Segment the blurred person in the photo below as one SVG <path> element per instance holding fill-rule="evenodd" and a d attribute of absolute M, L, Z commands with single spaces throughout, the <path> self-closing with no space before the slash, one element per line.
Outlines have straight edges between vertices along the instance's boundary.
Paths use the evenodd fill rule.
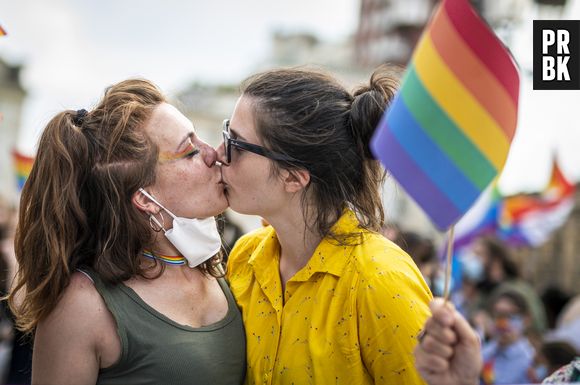
<path fill-rule="evenodd" d="M 457 309 L 457 311 L 470 321 L 470 322 L 477 330 L 479 335 L 482 339 L 485 339 L 485 331 L 489 329 L 485 324 L 488 320 L 488 315 L 483 315 L 484 319 L 480 319 L 479 312 L 486 312 L 481 309 L 481 296 L 475 284 L 471 281 L 463 279 L 460 288 L 450 294 L 450 299 Z"/>
<path fill-rule="evenodd" d="M 434 295 L 443 296 L 444 286 L 444 275 L 441 271 L 433 243 L 431 240 L 411 231 L 406 231 L 401 233 L 399 240 L 395 242 L 405 251 L 409 254 L 416 264 Z"/>
<path fill-rule="evenodd" d="M 445 302 L 442 298 L 436 298 L 430 304 L 432 315 L 426 322 L 420 341 L 414 351 L 416 367 L 429 385 L 478 385 L 482 366 L 480 342 L 478 337 L 467 321 L 449 302 Z"/>
<path fill-rule="evenodd" d="M 476 332 L 470 327 L 466 320 L 460 313 L 453 309 L 453 305 L 447 303 L 441 298 L 435 298 L 430 305 L 432 315 L 426 323 L 414 353 L 417 368 L 429 385 L 477 385 L 481 383 L 479 377 L 482 369 L 481 348 Z M 580 382 L 580 357 L 576 357 L 569 363 L 559 369 L 550 376 L 543 380 L 542 384 L 568 384 Z"/>
<path fill-rule="evenodd" d="M 451 292 L 450 297 L 458 312 L 462 314 L 476 330 L 482 341 L 486 340 L 491 329 L 492 321 L 486 308 L 486 303 L 489 299 L 490 293 L 497 285 L 491 287 L 490 280 L 487 276 L 486 269 L 483 258 L 474 251 L 474 246 L 461 250 L 454 258 L 457 268 L 453 271 L 459 275 L 459 284 L 457 289 Z"/>
<path fill-rule="evenodd" d="M 1 255 L 0 262 L 0 291 L 4 297 L 11 285 L 13 275 L 14 275 L 16 263 L 13 257 L 13 246 L 14 230 L 16 221 L 15 218 L 17 214 L 16 208 L 0 197 L 0 251 Z"/>
<path fill-rule="evenodd" d="M 10 245 L 13 239 L 12 222 L 13 213 L 15 211 L 7 201 L 0 197 L 0 294 L 2 297 L 6 295 L 10 286 L 10 279 L 12 268 L 12 251 Z M 5 301 L 0 302 L 0 383 L 5 384 L 10 371 L 11 362 L 16 360 L 12 360 L 12 352 L 17 349 L 11 349 L 14 342 L 14 334 L 9 310 L 6 305 Z M 21 344 L 14 344 L 17 347 Z"/>
<path fill-rule="evenodd" d="M 503 282 L 507 280 L 513 280 L 519 278 L 519 270 L 506 245 L 498 239 L 490 236 L 486 236 L 476 240 L 472 249 L 473 253 L 481 262 L 483 269 L 483 274 L 479 282 L 479 289 L 488 296 Z"/>
<path fill-rule="evenodd" d="M 1 305 L 2 319 L 0 323 L 0 333 L 2 337 L 3 370 L 0 380 L 2 384 L 19 385 L 31 384 L 32 356 L 32 343 L 31 338 L 14 326 L 14 317 L 6 301 L 2 301 Z M 1 288 L 3 297 L 8 293 L 12 285 L 16 269 L 16 258 L 14 254 L 14 233 L 16 225 L 17 210 L 6 204 L 0 210 L 5 213 L 0 215 L 0 250 L 2 278 Z"/>
<path fill-rule="evenodd" d="M 534 359 L 534 365 L 529 371 L 528 376 L 533 383 L 538 383 L 540 382 L 563 366 L 568 364 L 576 358 L 577 353 L 573 346 L 566 342 L 562 341 L 544 341 L 538 350 Z"/>
<path fill-rule="evenodd" d="M 562 327 L 567 325 L 579 319 L 580 319 L 580 294 L 575 295 L 577 296 L 572 297 L 564 307 L 558 317 L 556 321 L 556 327 Z"/>
<path fill-rule="evenodd" d="M 524 333 L 532 321 L 529 312 L 525 299 L 517 291 L 505 291 L 492 298 L 491 305 L 491 312 L 494 322 L 494 327 L 491 340 L 483 345 L 482 356 L 484 364 L 481 378 L 484 384 L 514 384 L 531 382 L 527 372 L 532 366 L 535 353 L 534 348 Z"/>
<path fill-rule="evenodd" d="M 20 329 L 35 336 L 31 383 L 44 385 L 125 384 L 240 384 L 244 379 L 245 349 L 242 319 L 220 270 L 220 238 L 214 218 L 227 207 L 215 151 L 198 137 L 190 121 L 169 103 L 156 86 L 146 80 L 127 80 L 109 87 L 96 108 L 88 112 L 67 110 L 56 115 L 44 129 L 33 168 L 22 192 L 15 250 L 19 266 L 15 286 L 8 299 Z"/>
<path fill-rule="evenodd" d="M 546 333 L 546 338 L 550 340 L 559 340 L 568 342 L 574 347 L 577 352 L 580 352 L 580 295 L 577 295 L 570 300 L 562 310 L 557 319 L 556 324 L 556 328 Z"/>
<path fill-rule="evenodd" d="M 559 369 L 547 378 L 541 383 L 545 384 L 565 384 L 580 383 L 580 357 L 576 357 L 573 361 Z"/>
<path fill-rule="evenodd" d="M 393 242 L 400 246 L 401 246 L 402 242 L 402 231 L 399 226 L 395 223 L 384 223 L 381 227 L 380 233 L 388 239 Z"/>
<path fill-rule="evenodd" d="M 524 299 L 532 317 L 531 331 L 538 333 L 542 333 L 546 328 L 546 315 L 544 307 L 538 295 L 532 286 L 521 277 L 517 266 L 507 246 L 498 239 L 491 237 L 484 237 L 476 240 L 473 250 L 474 254 L 480 258 L 483 266 L 483 277 L 478 281 L 477 288 L 481 296 L 481 309 L 489 306 L 489 300 L 504 291 L 517 291 Z"/>
<path fill-rule="evenodd" d="M 546 313 L 547 328 L 552 329 L 556 328 L 556 323 L 560 314 L 572 297 L 566 292 L 560 288 L 556 286 L 548 286 L 543 292 L 540 298 L 544 306 Z"/>
<path fill-rule="evenodd" d="M 551 339 L 557 340 L 561 340 L 565 341 L 574 347 L 576 351 L 580 353 L 580 319 L 576 319 L 570 323 L 558 328 L 553 331 L 549 332 L 548 335 Z"/>
<path fill-rule="evenodd" d="M 556 324 L 557 327 L 561 327 L 566 325 L 580 318 L 580 294 L 577 295 L 570 299 L 564 307 L 558 317 Z"/>
<path fill-rule="evenodd" d="M 279 69 L 258 74 L 246 80 L 231 119 L 224 122 L 224 142 L 219 149 L 223 178 L 230 207 L 237 212 L 261 216 L 271 225 L 241 237 L 231 253 L 228 265 L 228 279 L 243 315 L 248 347 L 247 383 L 280 384 L 334 383 L 363 384 L 416 384 L 424 383 L 413 365 L 412 351 L 418 334 L 429 314 L 430 291 L 416 266 L 406 253 L 379 233 L 383 220 L 383 210 L 379 190 L 385 173 L 368 148 L 369 139 L 396 91 L 396 79 L 383 67 L 373 74 L 369 84 L 352 94 L 325 73 L 303 69 Z"/>

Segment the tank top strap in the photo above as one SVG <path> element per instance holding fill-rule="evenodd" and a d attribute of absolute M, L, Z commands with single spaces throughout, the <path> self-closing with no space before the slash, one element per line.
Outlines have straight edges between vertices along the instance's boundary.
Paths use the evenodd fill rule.
<path fill-rule="evenodd" d="M 222 290 L 226 297 L 228 304 L 228 313 L 234 312 L 238 312 L 239 311 L 234 297 L 225 278 L 223 277 L 221 278 L 217 278 L 217 280 Z"/>
<path fill-rule="evenodd" d="M 125 296 L 120 287 L 121 284 L 115 285 L 105 282 L 96 271 L 88 267 L 81 268 L 77 268 L 77 271 L 87 276 L 93 283 L 98 293 L 103 299 L 115 322 L 118 336 L 121 344 L 121 355 L 119 359 L 113 366 L 118 366 L 126 363 L 128 351 L 128 332 L 127 327 L 128 323 L 125 316 L 126 312 L 125 304 L 126 304 Z"/>

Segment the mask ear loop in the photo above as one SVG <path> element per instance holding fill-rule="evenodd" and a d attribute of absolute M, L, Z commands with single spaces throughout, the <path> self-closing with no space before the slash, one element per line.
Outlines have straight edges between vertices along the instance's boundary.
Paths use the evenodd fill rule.
<path fill-rule="evenodd" d="M 160 211 L 159 213 L 161 220 L 161 224 L 159 221 L 153 214 L 150 215 L 149 220 L 150 227 L 151 227 L 153 231 L 158 232 L 163 231 L 164 233 L 168 230 L 165 229 L 164 217 Z"/>
<path fill-rule="evenodd" d="M 140 192 L 163 209 L 165 211 L 174 219 L 178 219 L 177 218 L 172 212 L 167 209 L 154 198 L 147 192 L 142 188 L 141 187 L 138 191 Z M 155 218 L 156 224 L 160 225 L 159 224 L 159 223 Z"/>

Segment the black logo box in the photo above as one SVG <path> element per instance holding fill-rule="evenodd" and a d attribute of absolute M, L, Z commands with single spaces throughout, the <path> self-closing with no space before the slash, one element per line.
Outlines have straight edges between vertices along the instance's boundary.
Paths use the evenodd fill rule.
<path fill-rule="evenodd" d="M 533 88 L 536 90 L 580 90 L 580 20 L 533 20 Z M 560 80 L 556 79 L 549 81 L 542 80 L 543 67 L 543 56 L 551 56 L 557 61 L 559 56 L 563 56 L 557 53 L 557 41 L 549 47 L 547 55 L 543 55 L 543 31 L 548 29 L 556 32 L 556 41 L 557 39 L 557 30 L 566 30 L 569 34 L 569 41 L 568 45 L 569 55 L 569 59 L 567 65 L 570 80 Z"/>

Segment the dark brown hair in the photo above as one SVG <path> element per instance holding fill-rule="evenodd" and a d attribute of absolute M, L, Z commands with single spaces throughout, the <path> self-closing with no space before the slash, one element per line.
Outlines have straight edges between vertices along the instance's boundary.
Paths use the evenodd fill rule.
<path fill-rule="evenodd" d="M 506 279 L 511 279 L 518 278 L 520 274 L 519 269 L 509 249 L 505 243 L 495 237 L 485 236 L 479 239 L 479 241 L 486 251 L 490 261 L 490 265 L 494 260 L 500 264 Z"/>
<path fill-rule="evenodd" d="M 372 74 L 369 84 L 359 88 L 352 94 L 328 74 L 317 70 L 297 69 L 279 69 L 260 73 L 249 78 L 242 84 L 242 94 L 251 98 L 255 110 L 257 133 L 266 147 L 294 158 L 296 162 L 275 161 L 274 173 L 281 168 L 289 170 L 303 168 L 310 172 L 311 180 L 307 188 L 308 194 L 304 194 L 302 204 L 305 216 L 309 207 L 314 206 L 315 230 L 321 237 L 330 236 L 336 239 L 341 238 L 338 234 L 332 234 L 330 230 L 346 208 L 353 209 L 364 228 L 378 232 L 383 224 L 384 213 L 379 189 L 384 179 L 384 172 L 378 161 L 373 158 L 368 146 L 371 136 L 394 95 L 398 84 L 397 78 L 389 68 L 382 66 Z M 306 195 L 312 196 L 312 202 L 306 202 Z"/>
<path fill-rule="evenodd" d="M 22 191 L 18 226 L 15 239 L 15 250 L 19 267 L 14 288 L 7 298 L 16 318 L 18 327 L 25 332 L 32 332 L 37 324 L 53 310 L 70 280 L 71 274 L 79 267 L 91 267 L 104 281 L 115 284 L 139 275 L 147 278 L 145 269 L 140 265 L 142 249 L 152 246 L 153 236 L 147 217 L 132 204 L 131 198 L 138 189 L 155 183 L 158 148 L 146 134 L 143 128 L 155 108 L 166 100 L 158 88 L 148 81 L 135 79 L 121 82 L 108 88 L 98 106 L 88 113 L 82 114 L 69 110 L 60 113 L 51 120 L 43 131 L 32 171 Z M 205 273 L 213 261 L 201 267 Z"/>

